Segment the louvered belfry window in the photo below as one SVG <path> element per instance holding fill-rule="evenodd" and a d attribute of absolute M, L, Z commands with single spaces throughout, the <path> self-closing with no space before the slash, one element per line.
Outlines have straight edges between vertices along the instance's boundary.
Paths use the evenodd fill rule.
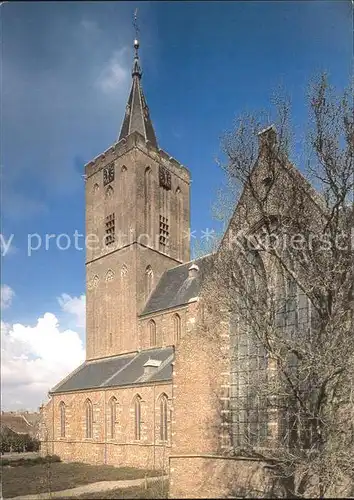
<path fill-rule="evenodd" d="M 113 213 L 109 215 L 108 215 L 105 220 L 105 239 L 106 245 L 109 245 L 115 242 L 115 214 Z"/>

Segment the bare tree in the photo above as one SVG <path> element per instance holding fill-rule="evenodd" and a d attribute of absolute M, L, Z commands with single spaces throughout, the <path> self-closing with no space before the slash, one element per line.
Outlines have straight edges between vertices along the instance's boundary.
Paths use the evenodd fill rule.
<path fill-rule="evenodd" d="M 231 376 L 229 431 L 230 449 L 233 453 L 259 457 L 273 464 L 277 475 L 286 486 L 287 494 L 296 497 L 335 495 L 339 487 L 354 480 L 354 403 L 353 396 L 354 362 L 353 284 L 354 184 L 354 141 L 353 102 L 349 91 L 339 95 L 330 87 L 326 76 L 322 75 L 310 86 L 306 172 L 300 173 L 291 162 L 290 101 L 278 94 L 273 101 L 276 112 L 275 125 L 264 129 L 261 115 L 245 115 L 238 120 L 234 129 L 223 138 L 222 145 L 225 161 L 221 163 L 234 193 L 240 193 L 236 208 L 219 248 L 213 270 L 204 287 L 201 298 L 207 304 L 223 304 L 204 320 L 205 331 L 214 332 L 228 310 L 231 342 L 229 361 Z M 218 208 L 220 213 L 230 214 L 230 195 L 222 193 Z"/>

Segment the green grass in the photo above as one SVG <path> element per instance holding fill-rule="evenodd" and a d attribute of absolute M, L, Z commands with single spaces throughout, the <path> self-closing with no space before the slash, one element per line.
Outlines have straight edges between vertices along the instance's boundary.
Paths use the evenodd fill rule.
<path fill-rule="evenodd" d="M 19 458 L 13 458 L 9 459 L 7 458 L 1 457 L 1 467 L 9 466 L 13 467 L 22 466 L 31 466 L 41 464 L 56 462 L 60 462 L 60 458 L 56 455 L 41 457 L 27 458 L 23 457 Z"/>
<path fill-rule="evenodd" d="M 79 463 L 66 463 L 56 462 L 51 464 L 45 463 L 29 466 L 6 466 L 2 467 L 2 479 L 3 498 L 9 498 L 22 495 L 43 493 L 51 491 L 56 491 L 73 488 L 79 486 L 101 481 L 113 481 L 143 478 L 146 474 L 149 476 L 155 476 L 160 473 L 150 470 L 145 470 L 126 467 L 117 468 L 112 466 L 98 466 Z"/>
<path fill-rule="evenodd" d="M 161 481 L 160 479 L 149 484 L 147 490 L 143 487 L 136 487 L 121 489 L 117 489 L 105 492 L 95 493 L 87 493 L 76 498 L 78 499 L 166 499 L 168 496 L 168 480 Z"/>

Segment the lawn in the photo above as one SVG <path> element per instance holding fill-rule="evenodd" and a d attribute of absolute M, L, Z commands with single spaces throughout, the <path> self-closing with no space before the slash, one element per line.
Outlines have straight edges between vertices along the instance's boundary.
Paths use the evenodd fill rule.
<path fill-rule="evenodd" d="M 137 487 L 122 489 L 117 489 L 105 492 L 95 493 L 88 493 L 84 495 L 77 497 L 78 500 L 81 499 L 166 499 L 168 496 L 168 480 L 160 481 L 162 480 L 156 480 L 158 481 L 149 484 L 147 489 L 145 491 L 144 487 Z"/>
<path fill-rule="evenodd" d="M 4 498 L 8 498 L 22 495 L 43 493 L 45 492 L 62 490 L 101 481 L 113 481 L 143 478 L 146 474 L 149 476 L 157 476 L 160 472 L 124 467 L 118 468 L 111 466 L 97 466 L 78 463 L 67 463 L 55 462 L 48 464 L 22 465 L 14 467 L 8 466 L 2 467 L 2 493 Z M 100 498 L 106 498 L 105 495 Z"/>

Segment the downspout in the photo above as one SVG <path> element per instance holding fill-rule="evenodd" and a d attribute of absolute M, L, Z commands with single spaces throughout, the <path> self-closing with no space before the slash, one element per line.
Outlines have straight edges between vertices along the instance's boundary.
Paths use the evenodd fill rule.
<path fill-rule="evenodd" d="M 107 462 L 107 430 L 106 411 L 106 392 L 104 389 L 104 413 L 103 411 L 104 419 L 104 463 L 106 466 Z"/>
<path fill-rule="evenodd" d="M 54 428 L 55 430 L 54 421 L 54 406 L 55 399 L 53 395 L 52 404 L 52 455 L 54 455 Z"/>
<path fill-rule="evenodd" d="M 156 416 L 156 406 L 155 395 L 156 387 L 154 384 L 153 397 L 153 406 L 154 404 L 153 411 L 153 470 L 155 470 L 156 462 Z"/>

